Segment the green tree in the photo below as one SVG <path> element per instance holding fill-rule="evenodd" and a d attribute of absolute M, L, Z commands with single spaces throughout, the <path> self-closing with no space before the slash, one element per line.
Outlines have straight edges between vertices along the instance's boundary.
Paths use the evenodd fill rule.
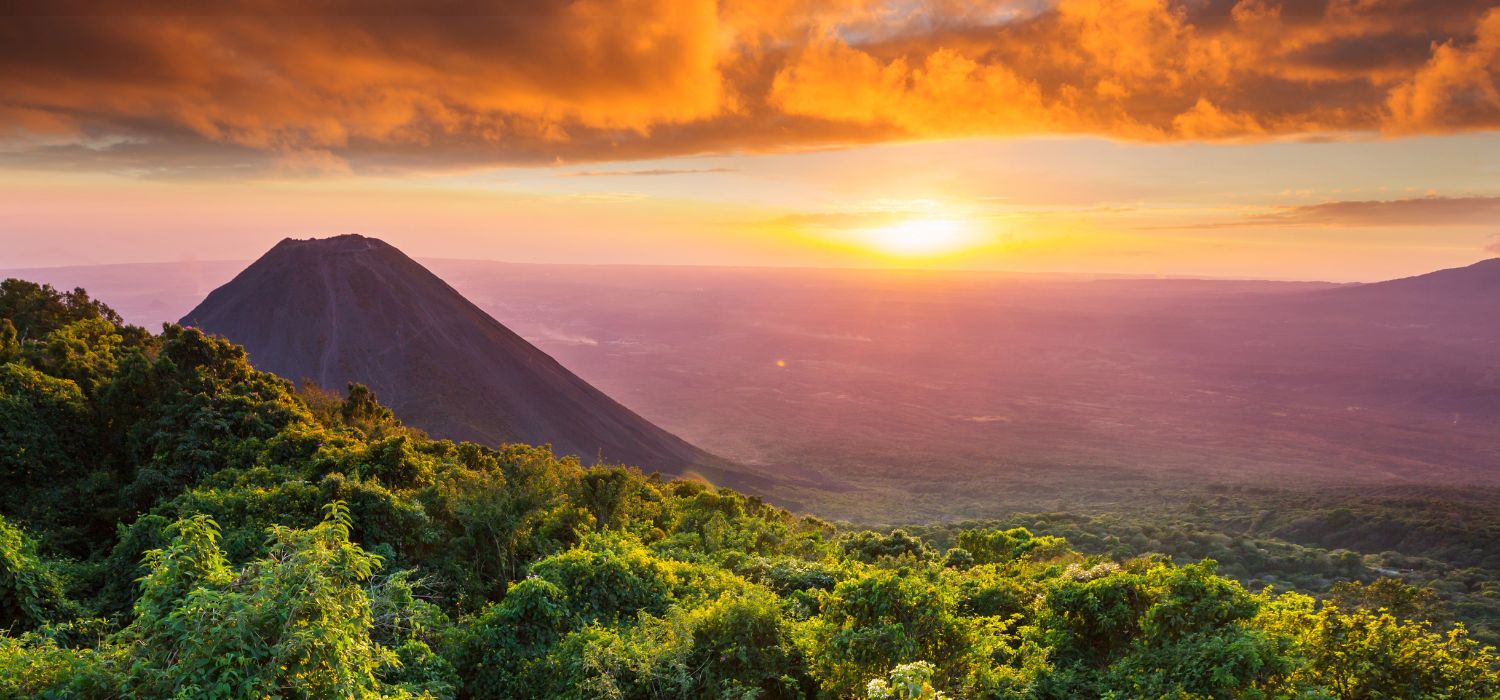
<path fill-rule="evenodd" d="M 905 559 L 913 561 L 924 561 L 933 559 L 937 554 L 929 544 L 901 529 L 896 529 L 887 534 L 867 530 L 850 534 L 842 539 L 841 546 L 846 556 L 868 563 L 872 563 L 885 559 Z"/>
<path fill-rule="evenodd" d="M 862 692 L 867 681 L 900 664 L 923 661 L 934 664 L 938 681 L 945 686 L 957 686 L 970 672 L 971 626 L 957 614 L 957 598 L 937 577 L 906 569 L 894 571 L 874 571 L 840 583 L 821 599 L 821 614 L 808 622 L 801 639 L 811 674 L 826 693 L 845 698 Z"/>
<path fill-rule="evenodd" d="M 455 635 L 454 647 L 450 654 L 463 679 L 463 692 L 466 697 L 535 697 L 554 684 L 555 669 L 547 663 L 546 655 L 573 625 L 563 590 L 553 583 L 540 578 L 528 578 L 513 585 L 501 603 L 491 605 Z"/>
<path fill-rule="evenodd" d="M 1259 601 L 1235 582 L 1215 575 L 1213 561 L 1182 567 L 1142 561 L 1130 569 L 1107 567 L 1075 575 L 1075 580 L 1063 582 L 1047 595 L 1038 622 L 1055 670 L 1040 683 L 1037 695 L 1050 698 L 1123 697 L 1191 697 L 1224 698 L 1252 697 L 1291 669 L 1276 640 L 1249 625 L 1259 609 Z"/>
<path fill-rule="evenodd" d="M 121 317 L 112 309 L 101 302 L 94 300 L 81 288 L 61 293 L 50 285 L 11 278 L 0 282 L 0 318 L 10 319 L 21 343 L 41 339 L 57 329 L 74 322 L 98 319 L 118 326 L 123 324 Z"/>
<path fill-rule="evenodd" d="M 33 630 L 45 623 L 57 621 L 72 613 L 73 604 L 64 596 L 62 579 L 51 564 L 42 560 L 37 553 L 35 542 L 25 533 L 0 517 L 0 629 L 15 631 Z"/>
<path fill-rule="evenodd" d="M 1047 555 L 1067 552 L 1067 542 L 1061 538 L 1049 536 L 1036 537 L 1026 528 L 1017 527 L 1007 530 L 967 530 L 960 532 L 957 538 L 957 546 L 969 553 L 974 563 L 984 564 L 1009 562 L 1028 555 Z"/>
<path fill-rule="evenodd" d="M 542 559 L 531 566 L 531 574 L 552 583 L 562 590 L 569 611 L 577 623 L 601 622 L 614 623 L 624 616 L 643 611 L 659 616 L 665 613 L 678 582 L 675 565 L 658 559 L 638 543 L 626 537 L 610 534 L 589 536 L 579 547 Z"/>
<path fill-rule="evenodd" d="M 90 449 L 97 442 L 92 408 L 75 381 L 53 377 L 19 363 L 0 365 L 0 478 L 7 486 L 0 494 L 0 513 L 32 528 L 54 546 L 67 549 L 83 548 L 110 530 L 99 526 L 99 519 L 113 515 L 98 496 L 111 494 L 115 483 L 109 471 L 98 468 Z"/>
<path fill-rule="evenodd" d="M 136 620 L 126 633 L 139 641 L 132 649 L 131 691 L 141 696 L 227 698 L 275 696 L 301 698 L 401 696 L 407 692 L 381 684 L 377 673 L 397 662 L 394 653 L 371 639 L 373 623 L 369 599 L 363 585 L 381 565 L 380 559 L 348 541 L 352 521 L 344 504 L 330 504 L 325 521 L 309 530 L 273 528 L 270 555 L 232 572 L 217 545 L 218 526 L 204 517 L 179 522 L 171 545 L 148 555 L 149 574 L 142 580 Z"/>
<path fill-rule="evenodd" d="M 117 326 L 107 320 L 95 318 L 76 321 L 57 329 L 43 339 L 33 344 L 28 354 L 32 366 L 54 377 L 71 380 L 77 384 L 87 396 L 94 396 L 106 386 L 117 372 L 121 357 L 125 350 L 125 340 Z"/>
<path fill-rule="evenodd" d="M 865 694 L 868 700 L 945 700 L 949 697 L 932 686 L 931 681 L 934 674 L 934 669 L 931 663 L 920 661 L 898 666 L 891 670 L 887 677 L 871 680 L 867 685 Z"/>
<path fill-rule="evenodd" d="M 7 318 L 0 318 L 0 364 L 11 362 L 20 356 L 21 347 L 17 330 L 11 319 Z"/>
<path fill-rule="evenodd" d="M 1344 610 L 1359 609 L 1387 612 L 1399 619 L 1436 622 L 1444 617 L 1439 598 L 1432 590 L 1413 586 L 1398 579 L 1382 577 L 1368 584 L 1358 581 L 1340 581 L 1329 590 L 1328 600 L 1334 605 Z"/>
<path fill-rule="evenodd" d="M 1346 611 L 1331 603 L 1319 604 L 1307 595 L 1286 594 L 1268 604 L 1257 620 L 1259 627 L 1291 639 L 1290 652 L 1296 664 L 1285 683 L 1289 687 L 1307 687 L 1342 700 L 1373 698 L 1500 698 L 1500 682 L 1494 650 L 1471 640 L 1461 624 L 1445 633 L 1434 630 L 1430 623 L 1399 619 L 1386 610 L 1357 609 Z"/>

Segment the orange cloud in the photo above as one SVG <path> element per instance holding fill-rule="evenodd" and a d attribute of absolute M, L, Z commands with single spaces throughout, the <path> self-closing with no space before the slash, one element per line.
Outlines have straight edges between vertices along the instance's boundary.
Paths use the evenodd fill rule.
<path fill-rule="evenodd" d="M 346 146 L 352 140 L 419 140 L 431 132 L 465 130 L 484 140 L 520 131 L 528 138 L 566 140 L 560 125 L 643 131 L 656 124 L 695 120 L 714 115 L 724 107 L 717 65 L 717 15 L 713 2 L 635 2 L 630 12 L 607 0 L 529 3 L 525 11 L 465 2 L 435 3 L 421 15 L 367 13 L 366 6 L 355 2 L 322 2 L 322 12 L 305 12 L 297 2 L 257 2 L 249 15 L 112 15 L 104 4 L 100 13 L 74 17 L 40 16 L 14 18 L 6 23 L 3 54 L 7 103 L 68 115 L 83 123 L 95 109 L 114 119 L 160 119 L 210 138 L 257 148 Z"/>
<path fill-rule="evenodd" d="M 1192 108 L 1174 117 L 1172 124 L 1176 132 L 1189 139 L 1210 139 L 1243 136 L 1258 136 L 1265 133 L 1265 129 L 1259 124 L 1255 116 L 1246 112 L 1228 113 L 1219 108 L 1205 98 L 1201 98 Z"/>
<path fill-rule="evenodd" d="M 1439 12 L 1420 0 L 992 0 L 962 3 L 957 0 L 529 0 L 436 0 L 418 5 L 386 0 L 258 0 L 209 4 L 93 0 L 20 1 L 6 6 L 0 28 L 0 162 L 16 167 L 78 167 L 170 176 L 176 172 L 354 171 L 621 159 L 728 151 L 761 151 L 884 140 L 973 135 L 1074 133 L 1143 140 L 1250 139 L 1348 132 L 1405 134 L 1500 127 L 1500 12 L 1477 0 L 1446 1 Z"/>
<path fill-rule="evenodd" d="M 1412 79 L 1399 85 L 1391 92 L 1388 102 L 1391 114 L 1390 129 L 1405 132 L 1475 128 L 1493 128 L 1500 125 L 1500 92 L 1497 88 L 1497 80 L 1500 76 L 1500 7 L 1488 11 L 1480 21 L 1472 41 L 1460 43 L 1450 40 L 1435 46 L 1432 57 Z"/>
<path fill-rule="evenodd" d="M 912 66 L 902 57 L 886 63 L 837 41 L 825 41 L 812 45 L 775 76 L 770 96 L 771 105 L 790 113 L 855 123 L 892 125 L 913 136 L 962 132 L 1009 133 L 1044 130 L 1052 116 L 1042 101 L 1037 85 L 1021 78 L 1003 65 L 983 65 L 953 50 L 939 48 L 923 58 L 920 65 Z"/>

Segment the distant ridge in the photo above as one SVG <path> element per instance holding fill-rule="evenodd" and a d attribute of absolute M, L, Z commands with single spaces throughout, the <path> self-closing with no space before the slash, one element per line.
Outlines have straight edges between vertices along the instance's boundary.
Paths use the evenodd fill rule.
<path fill-rule="evenodd" d="M 1475 314 L 1500 312 L 1500 258 L 1491 258 L 1464 267 L 1447 269 L 1405 278 L 1366 284 L 1351 285 L 1315 293 L 1321 297 L 1320 301 L 1347 312 L 1373 316 L 1408 316 L 1418 320 L 1429 318 L 1471 317 Z"/>
<path fill-rule="evenodd" d="M 1500 258 L 1489 258 L 1464 267 L 1440 270 L 1415 276 L 1368 284 L 1351 286 L 1338 290 L 1345 294 L 1368 294 L 1378 292 L 1413 294 L 1464 296 L 1485 293 L 1495 294 L 1500 293 Z"/>
<path fill-rule="evenodd" d="M 697 473 L 715 483 L 753 489 L 767 481 L 688 443 L 620 405 L 475 306 L 445 282 L 394 247 L 378 239 L 353 234 L 321 239 L 285 239 L 212 294 L 180 321 L 244 345 L 254 366 L 294 380 L 310 379 L 323 386 L 341 390 L 350 381 L 366 384 L 403 420 L 438 437 L 487 443 L 514 442 L 551 445 L 557 454 L 576 456 L 591 464 L 598 458 L 671 474 Z"/>

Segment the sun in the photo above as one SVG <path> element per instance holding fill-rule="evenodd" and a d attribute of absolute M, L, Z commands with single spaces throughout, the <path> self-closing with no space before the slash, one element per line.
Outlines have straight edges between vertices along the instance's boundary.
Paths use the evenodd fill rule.
<path fill-rule="evenodd" d="M 867 230 L 862 234 L 868 245 L 885 254 L 902 257 L 933 257 L 957 252 L 974 244 L 975 238 L 970 226 L 964 221 L 954 218 L 917 218 L 904 220 L 887 226 Z"/>

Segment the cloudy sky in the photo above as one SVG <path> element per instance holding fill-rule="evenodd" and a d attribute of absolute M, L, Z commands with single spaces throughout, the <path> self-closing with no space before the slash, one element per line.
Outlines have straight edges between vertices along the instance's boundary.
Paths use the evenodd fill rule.
<path fill-rule="evenodd" d="M 176 2 L 19 0 L 0 7 L 0 267 L 253 257 L 279 239 L 356 232 L 382 237 L 418 256 L 553 262 L 936 267 L 1330 279 L 1376 279 L 1472 262 L 1500 252 L 1500 11 L 1494 2 L 1391 0 L 802 0 L 346 1 Z"/>

